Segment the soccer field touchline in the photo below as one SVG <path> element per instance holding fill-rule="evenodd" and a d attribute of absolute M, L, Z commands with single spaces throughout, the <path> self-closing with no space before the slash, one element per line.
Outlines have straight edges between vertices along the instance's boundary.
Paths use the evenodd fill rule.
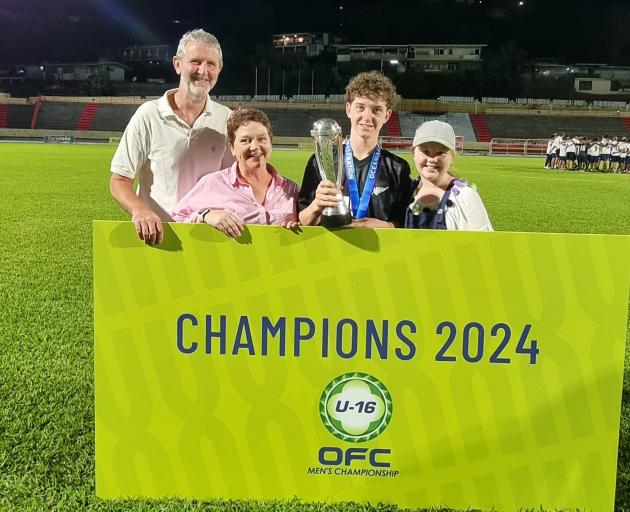
<path fill-rule="evenodd" d="M 519 171 L 507 170 L 506 173 L 510 173 L 510 178 L 526 179 L 530 179 L 552 181 L 561 181 L 566 178 L 561 178 L 562 174 L 557 174 L 553 176 L 531 176 L 519 175 L 515 173 Z M 577 182 L 580 183 L 603 183 L 608 184 L 613 183 L 612 181 L 597 179 L 590 180 L 586 179 L 580 179 L 580 176 L 575 178 L 571 178 L 573 183 Z M 473 172 L 476 174 L 491 175 L 496 174 L 496 170 L 474 170 Z M 527 170 L 523 170 L 523 172 L 531 172 L 528 168 Z M 623 178 L 620 176 L 621 179 L 625 179 Z"/>

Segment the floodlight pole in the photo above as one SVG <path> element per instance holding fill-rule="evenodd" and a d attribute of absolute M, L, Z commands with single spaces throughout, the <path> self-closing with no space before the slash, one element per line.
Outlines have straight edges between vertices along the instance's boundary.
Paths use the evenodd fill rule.
<path fill-rule="evenodd" d="M 257 96 L 257 92 L 258 78 L 257 67 L 255 67 L 255 87 L 254 96 Z"/>
<path fill-rule="evenodd" d="M 297 95 L 300 96 L 301 92 L 301 69 L 302 68 L 298 69 L 298 84 Z"/>
<path fill-rule="evenodd" d="M 282 95 L 281 99 L 284 99 L 285 91 L 285 77 L 286 71 L 287 70 L 283 69 L 282 78 Z"/>

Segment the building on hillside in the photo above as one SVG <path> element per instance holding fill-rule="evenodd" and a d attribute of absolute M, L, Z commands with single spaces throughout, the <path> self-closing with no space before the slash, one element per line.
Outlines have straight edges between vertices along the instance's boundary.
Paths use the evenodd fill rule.
<path fill-rule="evenodd" d="M 566 64 L 554 62 L 534 61 L 532 64 L 532 75 L 536 78 L 551 78 L 578 77 L 587 77 L 625 81 L 630 81 L 630 67 L 624 66 L 613 66 L 603 63 L 574 63 Z"/>
<path fill-rule="evenodd" d="M 272 35 L 272 46 L 274 52 L 303 55 L 307 57 L 320 57 L 324 52 L 332 51 L 338 65 L 342 66 L 353 61 L 370 61 L 382 70 L 389 68 L 401 73 L 405 72 L 407 68 L 423 70 L 427 72 L 450 72 L 471 69 L 476 69 L 482 64 L 482 53 L 487 44 L 342 44 L 340 38 L 327 33 L 289 33 Z"/>
<path fill-rule="evenodd" d="M 283 54 L 292 53 L 305 55 L 308 57 L 318 57 L 330 46 L 341 39 L 328 33 L 288 33 L 286 34 L 276 34 L 272 36 L 272 48 L 274 52 L 279 52 Z"/>
<path fill-rule="evenodd" d="M 532 77 L 536 80 L 569 80 L 576 92 L 583 94 L 604 95 L 627 94 L 630 89 L 630 67 L 618 66 L 612 66 L 602 63 L 577 63 L 565 64 L 554 62 L 537 62 L 532 63 Z"/>
<path fill-rule="evenodd" d="M 618 80 L 614 80 L 603 78 L 584 77 L 582 78 L 575 78 L 574 83 L 574 90 L 582 94 L 603 95 L 623 95 L 628 96 L 628 92 L 630 91 L 630 81 L 623 82 Z"/>
<path fill-rule="evenodd" d="M 391 67 L 398 72 L 404 72 L 406 67 L 409 50 L 407 45 L 367 45 L 340 44 L 335 45 L 338 65 L 342 65 L 356 60 L 367 61 L 380 64 L 380 70 L 383 71 L 385 67 Z"/>
<path fill-rule="evenodd" d="M 121 82 L 125 80 L 125 72 L 130 70 L 129 66 L 116 62 L 95 62 L 73 63 L 52 63 L 44 62 L 39 68 L 39 75 L 45 80 L 54 80 L 59 82 L 78 81 L 85 80 L 94 75 L 100 75 L 106 77 L 112 82 Z M 37 74 L 37 69 L 32 71 Z"/>
<path fill-rule="evenodd" d="M 337 44 L 336 47 L 338 63 L 350 62 L 354 60 L 366 60 L 379 63 L 381 71 L 388 66 L 394 66 L 398 72 L 405 72 L 407 68 L 422 70 L 426 72 L 453 72 L 479 68 L 482 62 L 482 53 L 487 44 L 417 44 L 395 45 L 349 45 Z"/>
<path fill-rule="evenodd" d="M 176 78 L 172 66 L 172 60 L 176 53 L 176 46 L 165 44 L 158 44 L 154 45 L 147 45 L 141 46 L 137 45 L 111 49 L 105 49 L 97 50 L 98 61 L 110 61 L 119 62 L 129 67 L 126 74 L 127 80 L 134 82 L 138 81 L 145 82 L 157 82 L 162 83 Z"/>
<path fill-rule="evenodd" d="M 578 75 L 592 75 L 594 69 L 603 66 L 603 64 L 566 64 L 555 62 L 537 60 L 531 63 L 531 74 L 534 79 L 557 79 L 571 77 Z"/>
<path fill-rule="evenodd" d="M 0 83 L 5 82 L 9 84 L 18 83 L 23 83 L 26 78 L 26 71 L 23 66 L 9 65 L 0 65 Z"/>
<path fill-rule="evenodd" d="M 126 64 L 152 64 L 170 63 L 176 52 L 176 47 L 166 44 L 158 44 L 160 45 L 130 46 L 119 48 L 97 50 L 97 57 L 99 61 L 114 61 Z"/>
<path fill-rule="evenodd" d="M 415 44 L 409 46 L 408 62 L 410 67 L 422 69 L 429 72 L 438 72 L 461 71 L 473 69 L 478 69 L 482 63 L 482 55 L 483 49 L 488 46 L 485 44 Z"/>

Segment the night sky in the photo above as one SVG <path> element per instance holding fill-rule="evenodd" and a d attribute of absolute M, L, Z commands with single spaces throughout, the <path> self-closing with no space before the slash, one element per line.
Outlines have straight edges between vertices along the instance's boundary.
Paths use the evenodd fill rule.
<path fill-rule="evenodd" d="M 630 65 L 630 0 L 576 0 L 572 1 L 526 0 L 519 6 L 519 0 L 404 0 L 383 2 L 347 0 L 274 1 L 244 0 L 221 2 L 190 0 L 183 2 L 159 0 L 1 0 L 0 5 L 0 64 L 25 64 L 43 61 L 70 61 L 94 59 L 94 50 L 136 44 L 176 43 L 180 35 L 187 29 L 201 27 L 217 35 L 224 47 L 239 46 L 250 48 L 257 42 L 268 43 L 270 34 L 303 31 L 324 31 L 342 35 L 347 43 L 485 43 L 496 48 L 512 40 L 532 58 L 550 58 L 565 62 L 604 62 Z M 224 58 L 229 66 L 229 52 Z"/>

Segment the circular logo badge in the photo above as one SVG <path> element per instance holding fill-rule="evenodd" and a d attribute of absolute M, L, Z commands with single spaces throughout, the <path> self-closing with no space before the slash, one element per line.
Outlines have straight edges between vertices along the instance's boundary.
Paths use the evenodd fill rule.
<path fill-rule="evenodd" d="M 321 396 L 319 408 L 321 418 L 328 431 L 340 440 L 357 443 L 368 441 L 377 437 L 385 430 L 391 420 L 393 407 L 391 396 L 385 385 L 376 378 L 368 374 L 356 372 L 341 375 L 329 383 L 324 390 Z"/>

